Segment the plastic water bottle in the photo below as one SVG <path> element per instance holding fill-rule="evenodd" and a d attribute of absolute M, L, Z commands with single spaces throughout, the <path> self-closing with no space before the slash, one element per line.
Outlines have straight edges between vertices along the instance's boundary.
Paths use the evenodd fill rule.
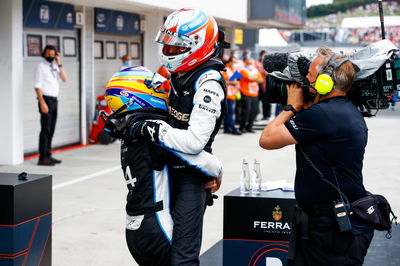
<path fill-rule="evenodd" d="M 240 180 L 240 192 L 241 194 L 245 194 L 249 193 L 250 187 L 250 176 L 249 165 L 246 159 L 243 159 L 242 166 L 242 170 Z"/>
<path fill-rule="evenodd" d="M 254 162 L 253 171 L 251 179 L 251 190 L 252 194 L 260 194 L 261 186 L 261 181 L 262 179 L 260 167 L 260 161 L 256 159 Z"/>

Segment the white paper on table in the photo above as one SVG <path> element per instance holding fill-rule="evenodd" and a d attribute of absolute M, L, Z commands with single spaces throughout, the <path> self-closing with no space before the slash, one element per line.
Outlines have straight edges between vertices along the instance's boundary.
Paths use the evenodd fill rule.
<path fill-rule="evenodd" d="M 280 189 L 284 191 L 294 191 L 294 182 L 288 182 L 285 180 L 279 180 L 275 181 L 267 181 L 261 184 L 261 190 L 266 191 L 268 191 Z"/>

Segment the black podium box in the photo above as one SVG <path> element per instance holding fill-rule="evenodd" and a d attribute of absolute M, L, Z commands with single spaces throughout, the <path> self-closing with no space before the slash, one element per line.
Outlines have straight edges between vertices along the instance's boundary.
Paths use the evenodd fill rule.
<path fill-rule="evenodd" d="M 294 196 L 294 192 L 285 192 L 281 190 L 263 191 L 258 195 L 249 194 L 241 195 L 239 188 L 224 196 L 223 246 L 223 266 L 238 265 L 287 265 L 286 257 L 288 250 L 288 245 L 290 237 L 291 223 L 296 203 Z"/>
<path fill-rule="evenodd" d="M 33 265 L 51 265 L 51 235 L 52 213 L 52 175 L 28 175 L 27 180 L 23 181 L 18 180 L 18 175 L 9 173 L 0 173 L 0 266 Z"/>

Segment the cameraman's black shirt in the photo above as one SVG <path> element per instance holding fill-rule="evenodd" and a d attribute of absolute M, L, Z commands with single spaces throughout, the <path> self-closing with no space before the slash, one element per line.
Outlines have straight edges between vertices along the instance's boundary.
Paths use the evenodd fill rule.
<path fill-rule="evenodd" d="M 364 119 L 356 107 L 345 97 L 334 97 L 322 101 L 304 110 L 295 117 L 285 122 L 285 125 L 298 143 L 296 146 L 296 160 L 297 168 L 295 182 L 295 190 L 296 198 L 300 206 L 307 209 L 318 204 L 332 204 L 333 201 L 339 199 L 338 193 L 333 187 L 323 180 L 317 172 L 306 159 L 301 150 L 301 148 L 311 161 L 322 173 L 325 178 L 337 186 L 332 168 L 334 168 L 341 191 L 346 195 L 350 202 L 357 200 L 365 195 L 365 189 L 363 185 L 362 170 L 364 153 L 367 142 L 367 128 Z"/>

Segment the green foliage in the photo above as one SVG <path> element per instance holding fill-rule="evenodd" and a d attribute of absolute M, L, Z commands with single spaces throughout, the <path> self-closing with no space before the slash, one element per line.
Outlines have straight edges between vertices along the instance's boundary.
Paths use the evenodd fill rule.
<path fill-rule="evenodd" d="M 331 14 L 335 14 L 338 12 L 343 12 L 349 9 L 350 9 L 363 5 L 371 3 L 376 3 L 379 1 L 375 0 L 350 0 L 352 1 L 346 0 L 334 0 L 333 4 L 311 6 L 307 10 L 307 17 L 310 18 L 324 16 Z"/>

